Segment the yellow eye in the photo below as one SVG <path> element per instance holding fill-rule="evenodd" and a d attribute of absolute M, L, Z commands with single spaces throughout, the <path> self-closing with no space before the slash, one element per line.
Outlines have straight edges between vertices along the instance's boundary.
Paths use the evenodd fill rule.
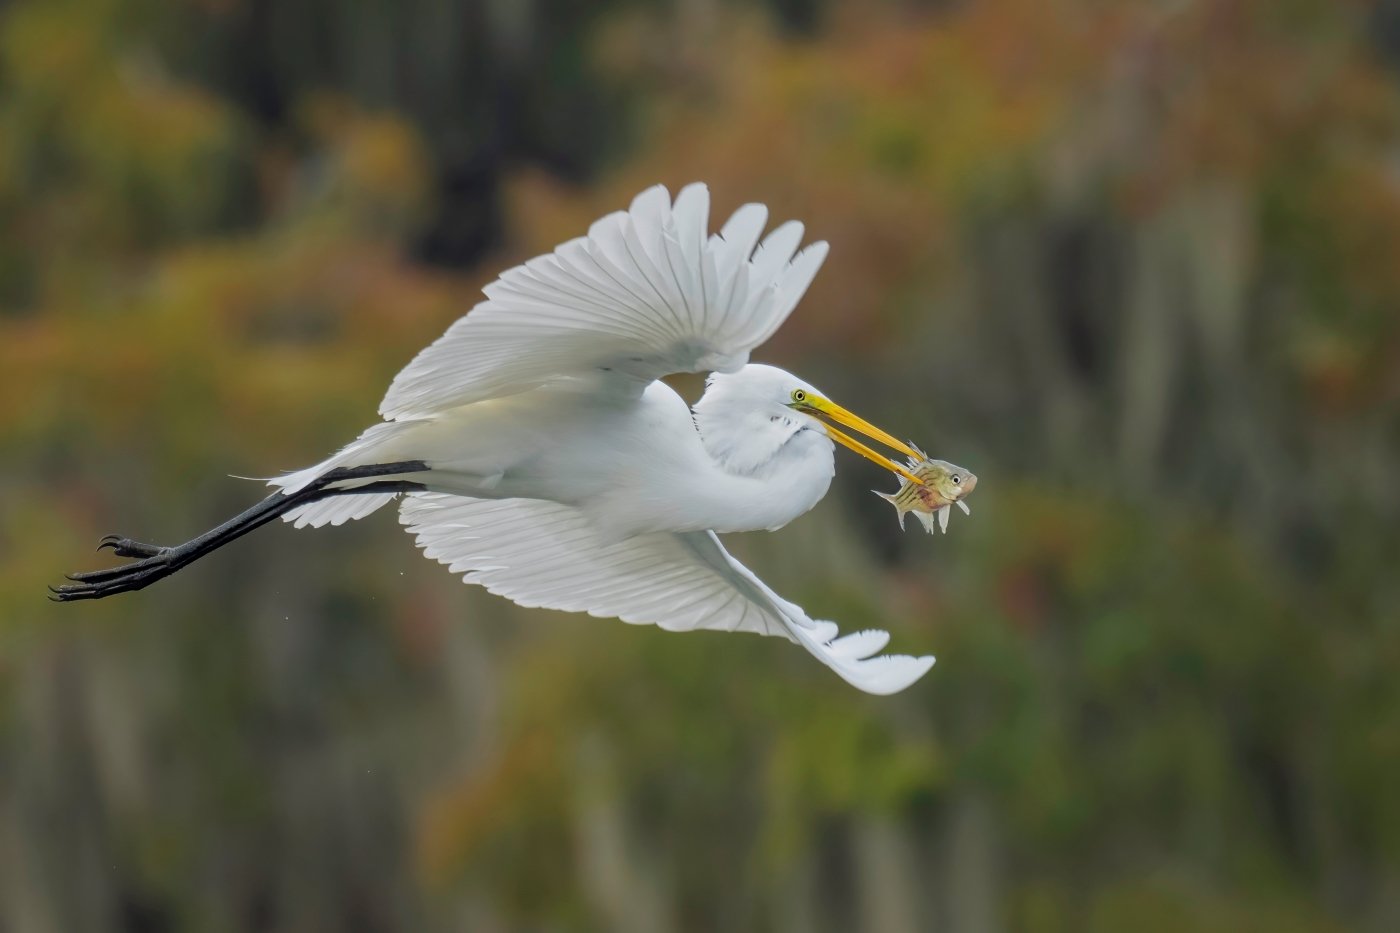
<path fill-rule="evenodd" d="M 803 402 L 807 399 L 807 394 L 804 390 L 798 389 L 793 391 L 791 397 L 794 402 Z"/>

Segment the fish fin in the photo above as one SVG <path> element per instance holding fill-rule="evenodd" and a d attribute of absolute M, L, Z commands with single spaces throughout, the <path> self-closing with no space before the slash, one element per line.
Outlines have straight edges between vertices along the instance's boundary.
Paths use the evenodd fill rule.
<path fill-rule="evenodd" d="M 946 534 L 951 509 L 949 505 L 944 505 L 937 510 L 938 520 L 939 526 L 942 533 Z"/>
<path fill-rule="evenodd" d="M 958 500 L 957 504 L 964 514 L 970 516 L 971 513 L 969 505 L 967 504 L 965 500 Z"/>
<path fill-rule="evenodd" d="M 919 511 L 915 513 L 928 534 L 932 534 L 934 530 L 934 519 L 932 513 Z"/>

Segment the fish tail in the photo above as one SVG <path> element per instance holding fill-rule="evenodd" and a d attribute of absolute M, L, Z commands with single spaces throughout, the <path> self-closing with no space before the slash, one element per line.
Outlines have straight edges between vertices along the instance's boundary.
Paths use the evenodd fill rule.
<path fill-rule="evenodd" d="M 904 519 L 909 510 L 898 500 L 897 494 L 894 495 L 885 493 L 878 490 L 870 490 L 875 494 L 893 505 L 896 509 L 899 523 L 901 530 L 905 529 Z"/>

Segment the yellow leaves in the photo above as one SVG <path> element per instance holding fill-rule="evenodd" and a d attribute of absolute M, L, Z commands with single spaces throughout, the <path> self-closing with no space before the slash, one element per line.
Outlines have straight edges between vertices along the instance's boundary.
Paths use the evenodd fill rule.
<path fill-rule="evenodd" d="M 224 104 L 189 85 L 175 83 L 152 61 L 136 59 L 119 62 L 110 79 L 88 90 L 76 112 L 63 116 L 72 123 L 74 149 L 92 155 L 94 170 L 112 175 L 112 184 L 149 184 L 173 197 L 197 200 L 218 157 L 235 144 L 238 121 Z"/>
<path fill-rule="evenodd" d="M 30 2 L 12 5 L 0 23 L 0 51 L 7 69 L 27 92 L 52 99 L 77 98 L 98 76 L 106 45 L 104 34 L 109 17 L 98 14 L 100 10 L 111 7 L 111 3 L 55 2 L 46 3 Z"/>
<path fill-rule="evenodd" d="M 974 4 L 947 16 L 900 16 L 853 4 L 836 10 L 837 26 L 811 42 L 786 42 L 750 15 L 717 13 L 724 41 L 686 59 L 691 65 L 680 81 L 673 62 L 649 66 L 660 80 L 674 82 L 676 92 L 653 108 L 650 138 L 637 158 L 576 211 L 581 223 L 601 209 L 614 209 L 640 188 L 661 180 L 674 189 L 697 178 L 711 184 L 717 219 L 757 193 L 772 207 L 774 221 L 801 216 L 813 238 L 828 239 L 834 247 L 826 268 L 804 302 L 802 327 L 778 332 L 778 353 L 807 344 L 858 352 L 886 345 L 900 313 L 897 296 L 904 287 L 945 275 L 954 257 L 955 215 L 968 200 L 1021 190 L 1032 160 L 1059 126 L 1087 71 L 1071 63 L 1091 57 L 1101 40 L 1080 21 L 1028 0 L 991 4 Z M 620 38 L 665 35 L 663 27 L 638 23 L 633 15 L 603 37 L 604 48 L 625 44 Z M 648 62 L 634 59 L 628 68 L 646 74 Z"/>
<path fill-rule="evenodd" d="M 301 121 L 327 153 L 326 176 L 317 178 L 300 193 L 322 209 L 330 211 L 338 224 L 350 224 L 370 235 L 402 235 L 417 219 L 426 204 L 429 187 L 428 155 L 414 127 L 395 114 L 362 111 L 343 98 L 319 94 L 308 99 L 301 109 Z"/>
<path fill-rule="evenodd" d="M 210 445 L 207 418 L 222 419 L 228 430 L 213 436 L 227 447 L 296 436 L 315 423 L 314 443 L 273 459 L 292 464 L 325 452 L 368 419 L 383 381 L 470 302 L 471 288 L 410 267 L 398 253 L 426 199 L 430 181 L 426 154 L 414 128 L 396 115 L 368 113 L 328 95 L 307 99 L 301 113 L 310 151 L 294 162 L 277 144 L 261 147 L 267 204 L 237 207 L 241 214 L 276 213 L 277 221 L 246 237 L 199 238 L 250 179 L 231 166 L 253 142 L 234 107 L 192 83 L 178 82 L 122 20 L 135 12 L 119 1 L 18 4 L 0 18 L 0 54 L 12 89 L 0 101 L 0 198 L 14 198 L 15 212 L 0 235 L 0 254 L 22 256 L 22 265 L 0 265 L 0 300 L 19 297 L 31 319 L 13 339 L 0 340 L 0 411 L 16 429 L 9 439 L 40 441 L 59 423 L 113 447 L 143 423 L 161 442 L 178 447 L 177 437 L 202 432 Z M 183 239 L 180 249 L 165 248 L 172 234 Z"/>
<path fill-rule="evenodd" d="M 284 233 L 276 237 L 202 244 L 164 258 L 141 284 L 103 303 L 55 306 L 36 319 L 7 326 L 7 339 L 0 342 L 0 412 L 9 442 L 41 443 L 60 424 L 87 437 L 91 455 L 122 448 L 125 439 L 144 430 L 157 446 L 178 447 L 181 436 L 198 438 L 204 453 L 184 449 L 185 466 L 264 474 L 323 455 L 370 421 L 384 381 L 472 300 L 470 287 L 409 267 L 391 248 L 353 241 L 334 242 Z"/>
<path fill-rule="evenodd" d="M 820 138 L 815 153 L 895 182 L 952 197 L 976 188 L 988 170 L 1022 159 L 1058 121 L 1062 101 L 1074 87 L 1076 72 L 1059 67 L 1069 45 L 1079 41 L 1073 30 L 1052 23 L 1040 4 L 975 4 L 957 15 L 914 22 L 889 22 L 851 33 L 838 33 L 827 43 L 797 52 L 803 78 L 794 84 L 796 103 L 813 110 L 814 119 L 828 106 L 845 119 L 827 119 Z M 1023 24 L 1016 31 L 1004 28 L 1008 19 Z"/>
<path fill-rule="evenodd" d="M 237 156 L 241 145 L 241 122 L 231 107 L 203 90 L 174 80 L 154 54 L 139 45 L 118 45 L 113 34 L 123 11 L 120 4 L 92 0 L 78 3 L 27 3 L 8 11 L 0 23 L 0 55 L 13 90 L 0 102 L 0 132 L 10 144 L 9 171 L 21 175 L 9 185 L 53 186 L 53 204 L 31 206 L 44 214 L 45 225 L 68 227 L 67 237 L 89 242 L 132 241 L 154 231 L 184 230 L 208 223 L 221 204 L 225 191 L 208 181 Z"/>

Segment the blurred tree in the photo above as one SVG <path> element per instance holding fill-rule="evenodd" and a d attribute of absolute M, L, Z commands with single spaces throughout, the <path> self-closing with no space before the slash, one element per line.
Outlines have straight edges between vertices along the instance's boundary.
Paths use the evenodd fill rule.
<path fill-rule="evenodd" d="M 37 0 L 0 7 L 0 800 L 0 929 L 346 929 L 1391 930 L 1400 917 L 1400 585 L 1396 579 L 1400 380 L 1396 87 L 1386 64 L 1388 5 L 992 0 L 980 3 L 314 3 Z M 524 611 L 452 581 L 380 522 L 306 539 L 280 528 L 142 595 L 76 610 L 40 606 L 40 589 L 104 530 L 180 539 L 258 494 L 221 477 L 302 465 L 361 428 L 386 380 L 501 268 L 569 237 L 649 183 L 708 179 L 720 211 L 757 197 L 834 244 L 829 265 L 770 355 L 986 477 L 971 520 L 946 538 L 901 537 L 865 489 L 884 480 L 846 461 L 832 499 L 791 532 L 735 542 L 778 588 L 850 625 L 879 625 L 941 660 L 927 684 L 890 701 L 856 697 L 785 644 L 664 633 Z"/>

